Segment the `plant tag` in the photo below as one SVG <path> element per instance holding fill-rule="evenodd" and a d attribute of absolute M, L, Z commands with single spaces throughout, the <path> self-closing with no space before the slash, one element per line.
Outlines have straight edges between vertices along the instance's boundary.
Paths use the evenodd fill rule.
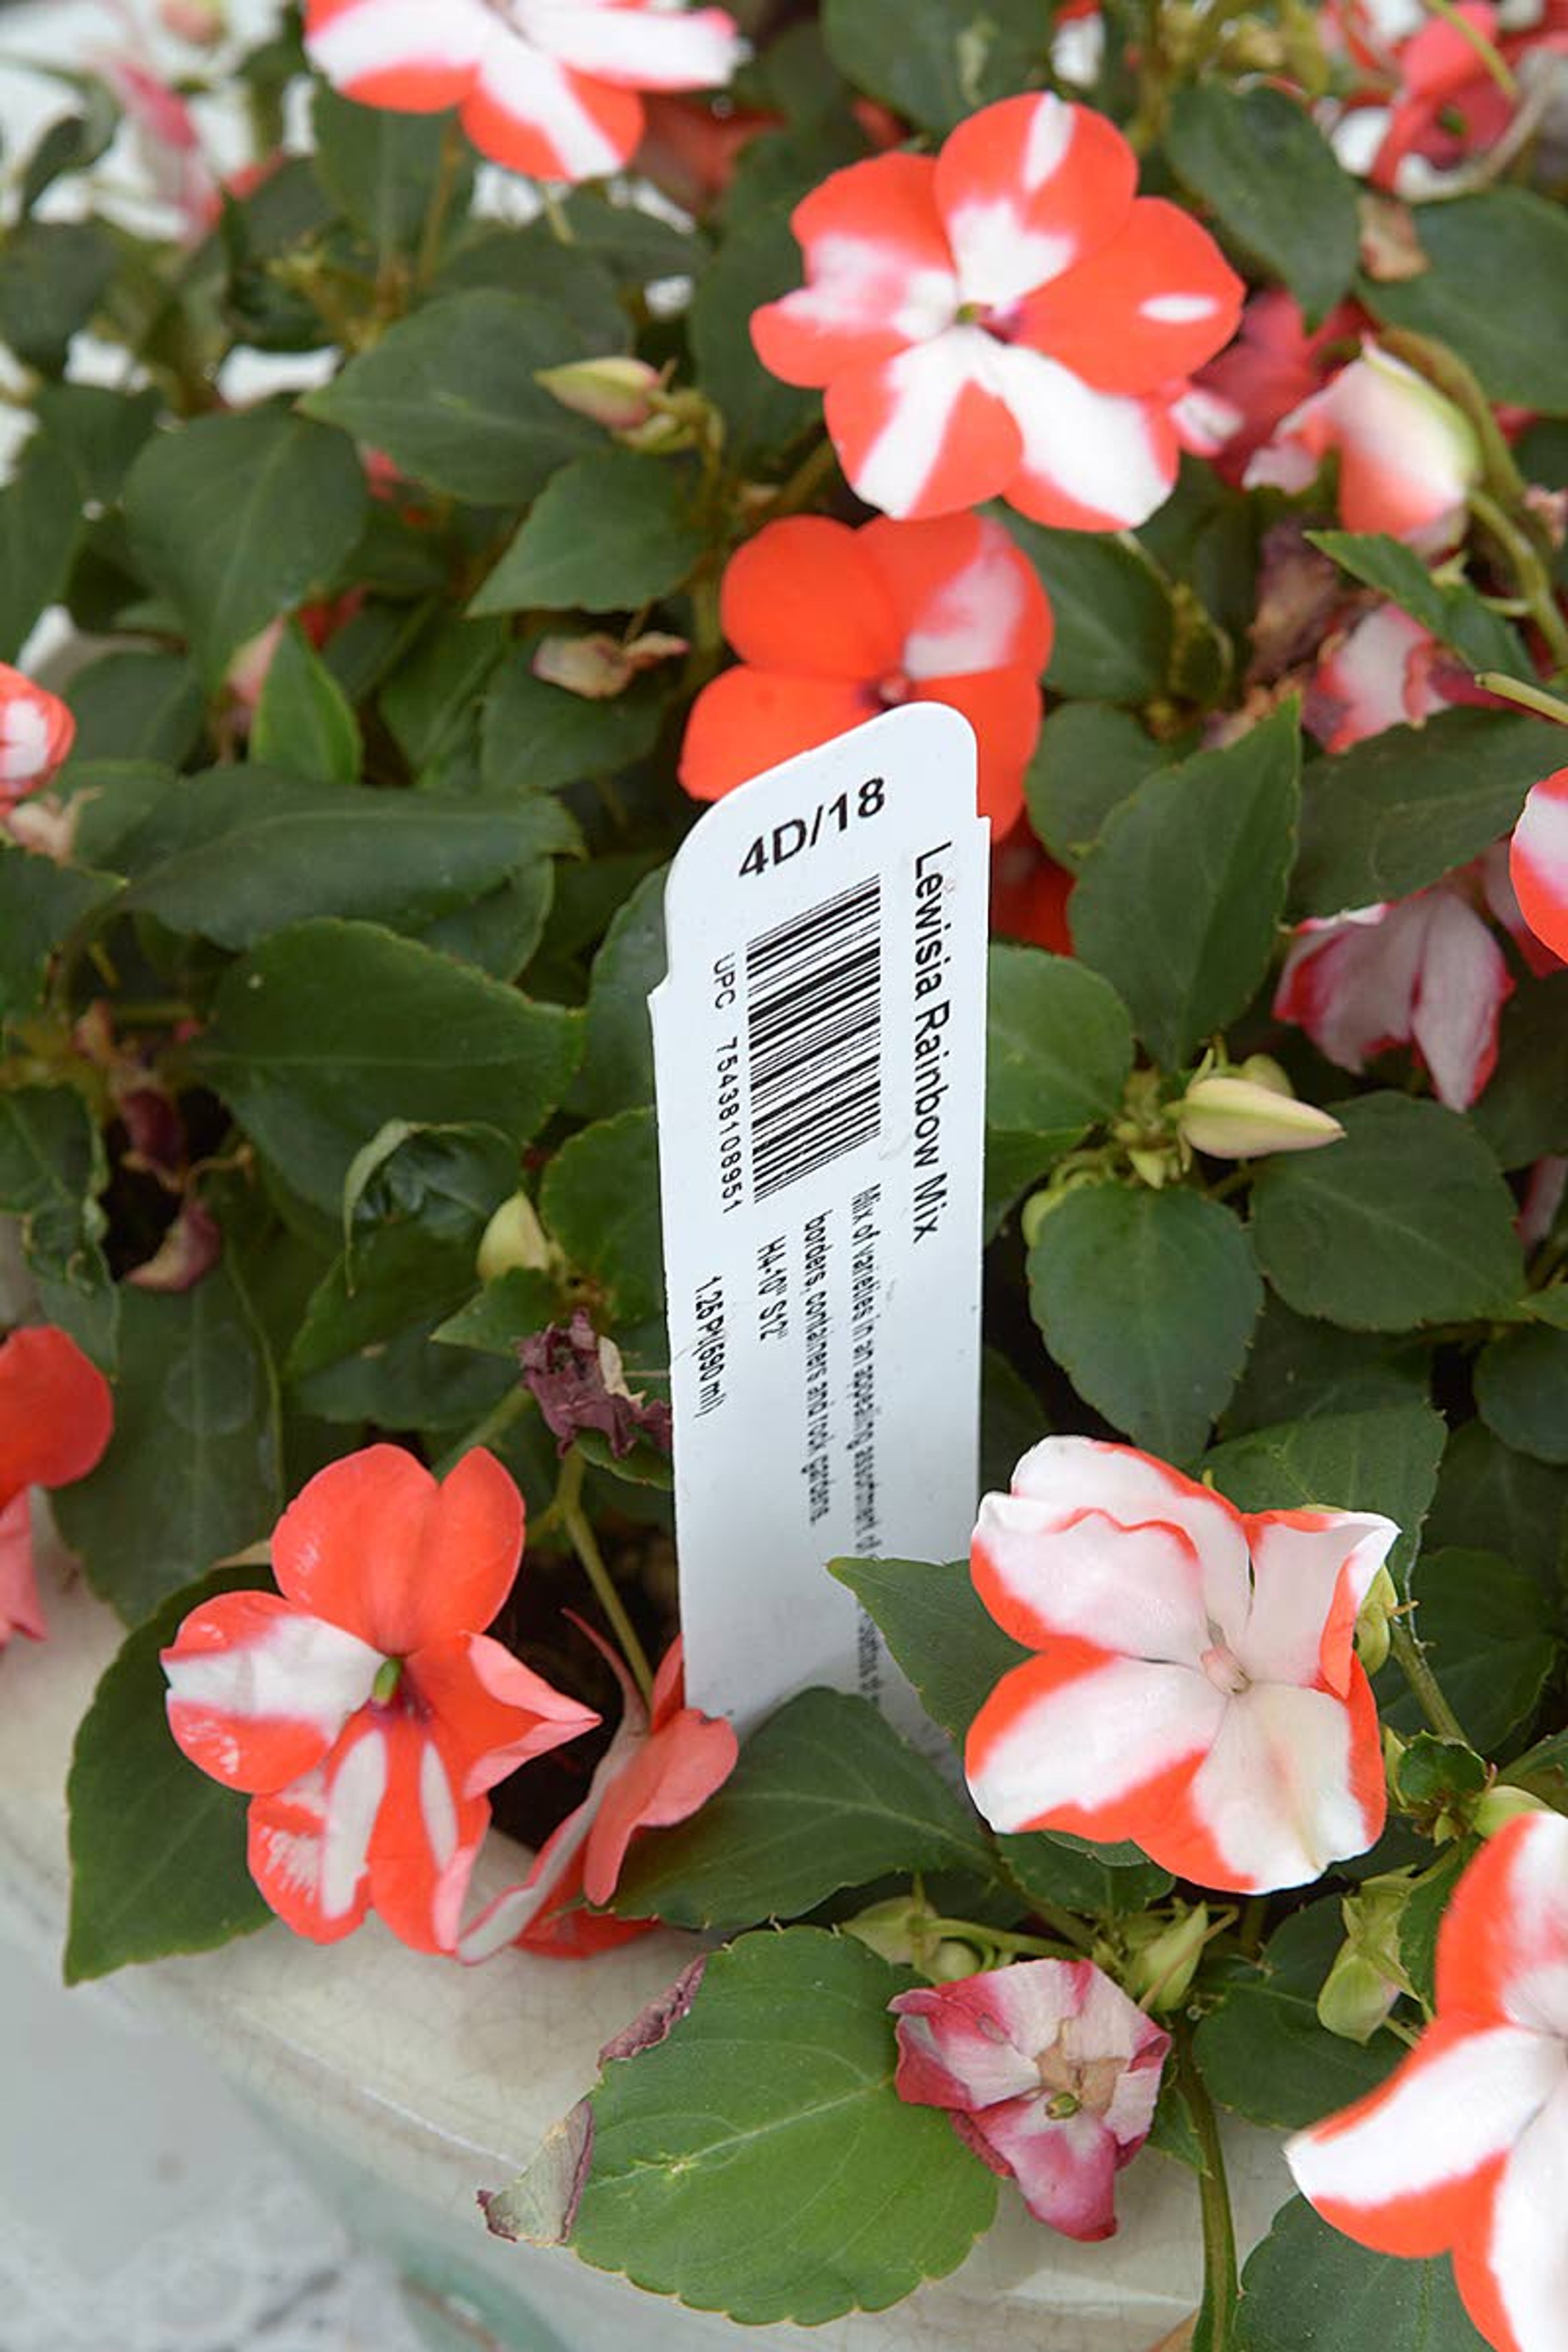
<path fill-rule="evenodd" d="M 948 708 L 922 703 L 890 712 L 751 782 L 712 807 L 679 849 L 666 890 L 668 975 L 651 996 L 674 1423 L 675 1494 L 687 1688 L 690 1704 L 748 1726 L 795 1690 L 816 1683 L 864 1694 L 910 1730 L 924 1719 L 870 1621 L 825 1567 L 843 1554 L 942 1560 L 966 1554 L 976 1507 L 988 825 L 974 814 L 976 751 L 969 724 Z"/>

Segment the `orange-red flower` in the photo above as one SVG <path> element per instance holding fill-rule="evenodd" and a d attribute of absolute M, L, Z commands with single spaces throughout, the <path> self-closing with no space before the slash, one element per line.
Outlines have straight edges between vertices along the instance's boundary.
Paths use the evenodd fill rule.
<path fill-rule="evenodd" d="M 710 802 L 773 764 L 829 740 L 888 708 L 915 699 L 949 703 L 972 722 L 979 742 L 979 807 L 1001 835 L 1023 810 L 1023 775 L 1037 739 L 1042 706 L 1038 677 L 1049 656 L 1054 630 L 1050 606 L 1033 570 L 999 523 L 968 513 L 913 524 L 879 518 L 858 530 L 823 518 L 793 518 L 768 525 L 731 560 L 721 588 L 721 625 L 742 663 L 704 688 L 692 708 L 682 751 L 679 779 L 692 797 Z"/>
<path fill-rule="evenodd" d="M 105 1451 L 112 1429 L 112 1401 L 108 1382 L 64 1331 L 48 1326 L 16 1330 L 0 1347 L 0 1648 L 15 1632 L 42 1639 L 47 1628 L 37 1588 L 32 1549 L 29 1489 L 35 1486 L 56 1489 L 89 1475 Z"/>
<path fill-rule="evenodd" d="M 11 667 L 0 663 L 0 814 L 22 798 L 47 786 L 68 755 L 76 732 L 73 714 L 60 699 Z"/>
<path fill-rule="evenodd" d="M 1561 769 L 1532 787 L 1511 838 L 1509 868 L 1522 916 L 1531 934 L 1557 957 L 1568 961 L 1568 768 Z"/>

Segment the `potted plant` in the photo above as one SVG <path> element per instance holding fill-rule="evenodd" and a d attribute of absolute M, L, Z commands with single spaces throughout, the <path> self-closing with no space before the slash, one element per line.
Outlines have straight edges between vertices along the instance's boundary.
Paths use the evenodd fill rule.
<path fill-rule="evenodd" d="M 0 1201 L 22 1259 L 0 1365 L 0 1747 L 13 1895 L 46 1916 L 69 1794 L 69 1977 L 135 1964 L 342 2168 L 359 2217 L 510 2341 L 544 2319 L 575 2346 L 661 2325 L 671 2340 L 804 2322 L 849 2347 L 898 2342 L 911 2292 L 925 2341 L 1152 2348 L 1563 2352 L 1553 2177 L 1564 2127 L 1563 1310 L 1563 428 L 1561 34 L 1467 5 L 1404 28 L 1344 11 L 1060 10 L 837 0 L 816 9 L 314 0 L 247 50 L 202 10 L 174 83 L 107 64 L 11 175 L 0 318 L 34 420 L 0 505 L 12 556 L 0 610 Z M 703 803 L 911 702 L 968 719 L 992 841 L 982 1496 L 968 1560 L 813 1559 L 855 1598 L 934 1728 L 915 1747 L 861 1696 L 808 1687 L 752 1727 L 683 1689 L 649 993 L 665 971 L 664 877 Z M 91 198 L 123 115 L 164 164 L 164 215 L 132 228 Z M 255 157 L 222 180 L 203 157 L 200 105 L 217 88 L 249 109 Z M 21 657 L 51 605 L 83 642 L 42 682 Z M 89 1592 L 38 1575 L 42 1489 Z M 295 370 L 287 390 L 242 389 L 256 352 Z M 124 354 L 108 383 L 79 367 L 87 332 Z"/>

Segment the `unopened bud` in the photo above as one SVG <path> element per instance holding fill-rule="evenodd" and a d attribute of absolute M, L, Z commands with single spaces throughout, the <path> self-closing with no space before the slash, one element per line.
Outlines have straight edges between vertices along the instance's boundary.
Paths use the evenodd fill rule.
<path fill-rule="evenodd" d="M 1191 1988 L 1209 1931 L 1209 1916 L 1206 1906 L 1200 1903 L 1164 1927 L 1136 1952 L 1123 1977 L 1126 1990 L 1142 2006 L 1153 2012 L 1172 2011 L 1181 2005 Z"/>
<path fill-rule="evenodd" d="M 159 0 L 158 19 L 163 29 L 174 37 L 193 47 L 212 47 L 223 40 L 229 30 L 225 0 Z"/>
<path fill-rule="evenodd" d="M 1470 1826 L 1482 1837 L 1491 1837 L 1522 1814 L 1554 1810 L 1546 1801 L 1524 1789 L 1498 1783 L 1485 1792 L 1476 1803 L 1470 1814 Z"/>
<path fill-rule="evenodd" d="M 507 1201 L 493 1213 L 479 1242 L 476 1268 L 482 1282 L 491 1282 L 515 1268 L 548 1272 L 554 1263 L 554 1253 L 531 1201 L 520 1191 Z"/>
<path fill-rule="evenodd" d="M 1213 1157 L 1243 1158 L 1315 1149 L 1342 1139 L 1344 1129 L 1330 1114 L 1254 1079 L 1230 1075 L 1213 1075 L 1194 1079 L 1177 1108 L 1177 1130 L 1188 1146 Z"/>
<path fill-rule="evenodd" d="M 1162 1150 L 1138 1146 L 1129 1147 L 1127 1157 L 1130 1163 L 1142 1182 L 1155 1191 L 1162 1190 L 1175 1171 L 1170 1155 Z"/>
<path fill-rule="evenodd" d="M 928 1943 L 923 1923 L 931 1916 L 925 1906 L 907 1895 L 875 1904 L 844 1923 L 845 1930 L 894 1965 L 920 1966 Z"/>
<path fill-rule="evenodd" d="M 1341 1948 L 1317 1999 L 1318 2020 L 1327 2031 L 1341 2037 L 1363 2043 L 1385 2022 L 1403 1990 L 1351 1942 Z"/>
<path fill-rule="evenodd" d="M 1391 1623 L 1400 1606 L 1397 1590 L 1387 1569 L 1379 1569 L 1355 1621 L 1354 1638 L 1356 1654 L 1367 1674 L 1374 1675 L 1387 1660 L 1391 1645 Z"/>
<path fill-rule="evenodd" d="M 984 1966 L 984 1958 L 971 1943 L 956 1938 L 944 1938 L 939 1941 L 926 1960 L 924 1971 L 932 1980 L 939 1983 L 958 1981 L 981 1972 Z"/>
<path fill-rule="evenodd" d="M 615 432 L 629 431 L 646 425 L 653 415 L 653 395 L 660 390 L 663 379 L 659 372 L 642 361 L 627 356 L 609 355 L 535 372 L 535 381 L 562 405 Z"/>

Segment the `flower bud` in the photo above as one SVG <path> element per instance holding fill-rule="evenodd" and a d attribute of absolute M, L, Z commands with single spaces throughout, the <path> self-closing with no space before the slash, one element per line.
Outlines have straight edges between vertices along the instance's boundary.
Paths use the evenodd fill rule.
<path fill-rule="evenodd" d="M 932 1916 L 926 1905 L 910 1895 L 900 1895 L 875 1904 L 844 1923 L 845 1929 L 891 1964 L 921 1967 L 929 1941 L 924 1924 Z"/>
<path fill-rule="evenodd" d="M 562 405 L 613 431 L 628 431 L 645 425 L 653 415 L 653 396 L 662 386 L 661 373 L 646 362 L 628 356 L 609 355 L 535 372 L 535 381 Z"/>
<path fill-rule="evenodd" d="M 1205 1905 L 1198 1904 L 1166 1926 L 1135 1953 L 1124 1975 L 1125 1988 L 1141 2005 L 1155 2014 L 1178 2009 L 1190 1990 L 1209 1930 L 1209 1916 Z"/>
<path fill-rule="evenodd" d="M 984 1956 L 971 1944 L 962 1939 L 948 1937 L 939 1941 L 926 1961 L 924 1972 L 937 1983 L 958 1981 L 982 1972 L 985 1964 Z"/>
<path fill-rule="evenodd" d="M 549 1272 L 554 1263 L 555 1254 L 528 1196 L 518 1191 L 493 1213 L 481 1238 L 477 1257 L 477 1270 L 481 1280 L 488 1283 L 516 1268 Z"/>
<path fill-rule="evenodd" d="M 1190 1147 L 1214 1157 L 1238 1158 L 1315 1149 L 1342 1139 L 1343 1128 L 1331 1115 L 1270 1086 L 1235 1075 L 1213 1075 L 1194 1079 L 1177 1108 L 1177 1131 Z"/>
<path fill-rule="evenodd" d="M 1317 2003 L 1318 2019 L 1327 2032 L 1364 2044 L 1384 2023 L 1399 1998 L 1401 1988 L 1350 1941 L 1341 1949 L 1320 1992 Z"/>
<path fill-rule="evenodd" d="M 1524 1789 L 1499 1783 L 1486 1791 L 1476 1803 L 1470 1814 L 1470 1826 L 1482 1837 L 1490 1838 L 1521 1814 L 1554 1810 L 1546 1801 Z"/>
<path fill-rule="evenodd" d="M 224 39 L 229 30 L 225 0 L 160 0 L 158 18 L 165 32 L 193 47 L 213 47 Z"/>
<path fill-rule="evenodd" d="M 1367 1675 L 1375 1675 L 1386 1661 L 1391 1646 L 1391 1623 L 1400 1606 L 1397 1590 L 1386 1567 L 1379 1570 L 1365 1597 L 1354 1628 L 1355 1652 Z"/>

